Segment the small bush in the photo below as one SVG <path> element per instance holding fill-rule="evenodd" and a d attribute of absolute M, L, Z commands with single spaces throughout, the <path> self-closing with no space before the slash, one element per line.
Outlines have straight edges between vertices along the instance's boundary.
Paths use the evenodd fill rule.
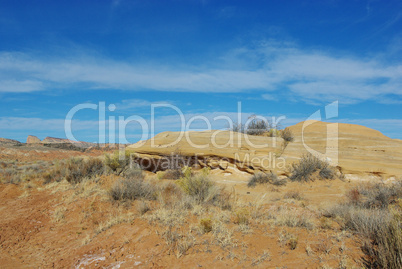
<path fill-rule="evenodd" d="M 402 223 L 400 214 L 395 214 L 393 218 L 388 225 L 382 226 L 372 238 L 371 242 L 363 247 L 363 250 L 370 259 L 366 259 L 366 266 L 369 268 L 402 268 Z"/>
<path fill-rule="evenodd" d="M 181 169 L 169 169 L 165 171 L 164 170 L 162 177 L 164 179 L 178 180 L 179 179 L 183 176 Z"/>
<path fill-rule="evenodd" d="M 245 128 L 243 124 L 239 123 L 234 123 L 232 129 L 231 127 L 231 131 L 241 133 L 245 133 Z"/>
<path fill-rule="evenodd" d="M 110 191 L 111 197 L 115 200 L 132 200 L 141 199 L 152 200 L 156 199 L 157 190 L 156 186 L 146 181 L 141 178 L 120 178 L 112 187 Z"/>
<path fill-rule="evenodd" d="M 353 205 L 359 205 L 361 202 L 361 195 L 358 189 L 351 189 L 346 195 L 347 198 L 349 203 Z"/>
<path fill-rule="evenodd" d="M 380 183 L 362 185 L 357 188 L 353 189 L 347 193 L 348 200 L 343 204 L 337 206 L 329 210 L 329 216 L 338 216 L 336 220 L 340 222 L 344 229 L 348 229 L 354 231 L 361 236 L 362 242 L 362 249 L 365 254 L 363 261 L 366 268 L 402 268 L 402 215 L 399 207 L 398 202 L 402 195 L 402 185 L 400 181 L 393 184 L 387 185 Z"/>
<path fill-rule="evenodd" d="M 299 191 L 288 191 L 286 194 L 285 192 L 284 199 L 304 200 L 302 199 L 304 199 L 302 195 L 301 195 Z"/>
<path fill-rule="evenodd" d="M 281 135 L 281 130 L 280 130 L 273 128 L 269 130 L 267 134 L 269 137 L 280 137 Z"/>
<path fill-rule="evenodd" d="M 296 236 L 291 236 L 288 240 L 287 244 L 291 250 L 292 250 L 296 249 L 298 242 L 298 237 Z"/>
<path fill-rule="evenodd" d="M 125 171 L 124 170 L 123 177 L 126 178 L 144 178 L 144 176 L 143 171 L 139 168 L 130 168 Z"/>
<path fill-rule="evenodd" d="M 182 188 L 185 193 L 192 197 L 199 203 L 203 202 L 212 198 L 214 198 L 210 196 L 214 196 L 215 184 L 206 176 L 202 175 L 199 175 L 195 176 L 190 176 L 181 178 L 178 182 L 178 185 Z"/>
<path fill-rule="evenodd" d="M 138 205 L 137 203 L 137 210 L 140 215 L 144 215 L 147 212 L 151 210 L 150 205 L 149 206 L 148 202 L 144 201 L 140 201 Z"/>
<path fill-rule="evenodd" d="M 106 154 L 105 157 L 105 165 L 109 168 L 115 173 L 119 175 L 123 172 L 129 167 L 131 160 L 130 152 L 126 151 L 122 154 L 121 155 L 119 151 L 117 151 L 112 154 Z"/>
<path fill-rule="evenodd" d="M 72 158 L 67 163 L 66 169 L 66 173 L 65 177 L 67 181 L 73 184 L 79 183 L 85 178 L 91 178 L 102 175 L 105 171 L 103 162 L 99 159 L 95 158 L 88 159 L 88 160 Z"/>
<path fill-rule="evenodd" d="M 359 205 L 366 208 L 387 208 L 389 204 L 394 203 L 397 199 L 402 197 L 402 185 L 399 181 L 394 184 L 386 185 L 382 183 L 377 183 L 373 185 L 363 186 L 365 185 L 359 187 L 359 191 L 362 195 L 366 197 L 365 201 Z"/>
<path fill-rule="evenodd" d="M 158 194 L 158 199 L 161 204 L 165 207 L 171 207 L 175 205 L 180 201 L 182 201 L 183 196 L 183 192 L 181 188 L 178 185 L 171 182 L 168 182 L 161 186 L 159 193 Z"/>
<path fill-rule="evenodd" d="M 245 208 L 241 208 L 241 209 L 236 210 L 233 222 L 236 224 L 243 225 L 248 225 L 249 223 L 250 216 L 250 212 Z"/>
<path fill-rule="evenodd" d="M 317 176 L 321 179 L 333 179 L 335 175 L 332 169 L 327 162 L 322 161 L 316 157 L 311 154 L 307 154 L 302 156 L 302 157 L 298 163 L 292 163 L 292 169 L 290 179 L 293 181 L 302 181 L 300 182 L 314 181 L 313 173 L 319 172 Z"/>
<path fill-rule="evenodd" d="M 293 142 L 294 138 L 294 136 L 292 132 L 289 128 L 286 128 L 280 132 L 281 136 L 284 140 L 284 141 L 289 142 Z"/>
<path fill-rule="evenodd" d="M 263 120 L 259 120 L 255 118 L 249 123 L 247 127 L 246 132 L 249 135 L 261 135 L 268 131 L 269 131 L 270 127 L 268 122 Z"/>
<path fill-rule="evenodd" d="M 205 218 L 200 220 L 200 226 L 202 233 L 207 233 L 211 232 L 213 227 L 213 223 L 211 219 L 212 218 Z"/>
<path fill-rule="evenodd" d="M 279 179 L 277 175 L 272 172 L 268 173 L 268 174 L 260 172 L 257 172 L 251 177 L 248 183 L 248 187 L 254 187 L 258 184 L 264 184 L 269 183 L 275 185 L 285 185 L 286 183 L 286 179 Z"/>

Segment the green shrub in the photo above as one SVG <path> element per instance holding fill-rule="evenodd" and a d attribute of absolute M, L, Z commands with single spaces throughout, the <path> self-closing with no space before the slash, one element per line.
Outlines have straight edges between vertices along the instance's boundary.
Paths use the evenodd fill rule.
<path fill-rule="evenodd" d="M 129 167 L 131 160 L 130 152 L 126 151 L 122 154 L 121 155 L 119 151 L 117 151 L 112 154 L 106 154 L 105 157 L 105 165 L 109 168 L 115 173 L 119 175 L 122 173 Z"/>

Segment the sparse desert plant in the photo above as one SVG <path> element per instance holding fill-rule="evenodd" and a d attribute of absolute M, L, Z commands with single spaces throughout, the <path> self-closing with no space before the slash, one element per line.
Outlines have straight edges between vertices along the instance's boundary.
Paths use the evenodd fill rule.
<path fill-rule="evenodd" d="M 284 128 L 286 129 L 281 130 L 280 134 L 281 136 L 284 140 L 284 141 L 288 142 L 292 142 L 294 140 L 294 136 L 292 132 L 289 128 Z"/>
<path fill-rule="evenodd" d="M 288 240 L 287 244 L 291 250 L 297 249 L 296 248 L 298 244 L 298 237 L 293 235 L 294 236 L 291 236 Z"/>
<path fill-rule="evenodd" d="M 302 200 L 304 199 L 302 195 L 301 195 L 299 191 L 289 191 L 284 194 L 284 199 L 291 199 L 298 200 Z"/>
<path fill-rule="evenodd" d="M 266 173 L 258 172 L 253 175 L 250 179 L 247 185 L 249 186 L 247 187 L 254 187 L 258 184 L 264 184 L 269 183 L 277 186 L 286 184 L 286 179 L 280 179 L 276 174 L 271 171 L 270 173 Z"/>
<path fill-rule="evenodd" d="M 338 217 L 334 219 L 342 225 L 344 229 L 348 229 L 360 235 L 362 240 L 362 249 L 366 256 L 362 259 L 367 268 L 402 268 L 402 215 L 399 207 L 397 203 L 402 194 L 401 182 L 396 183 L 387 185 L 382 183 L 375 183 L 363 184 L 356 188 L 349 191 L 347 195 L 348 199 L 346 202 L 330 209 L 328 215 Z"/>
<path fill-rule="evenodd" d="M 268 132 L 267 135 L 270 137 L 280 137 L 281 135 L 281 130 L 275 128 L 271 128 Z"/>
<path fill-rule="evenodd" d="M 270 255 L 268 251 L 264 251 L 261 255 L 254 259 L 252 261 L 251 265 L 254 266 L 255 266 L 261 263 L 270 257 Z"/>
<path fill-rule="evenodd" d="M 319 224 L 320 228 L 325 229 L 331 229 L 332 227 L 332 223 L 331 219 L 324 216 L 322 216 L 319 220 Z"/>
<path fill-rule="evenodd" d="M 195 199 L 196 202 L 199 203 L 210 201 L 214 199 L 216 195 L 218 195 L 217 191 L 217 187 L 215 185 L 207 176 L 202 175 L 190 176 L 192 175 L 182 178 L 177 182 L 184 192 Z"/>
<path fill-rule="evenodd" d="M 333 179 L 335 174 L 332 169 L 327 162 L 321 160 L 317 157 L 309 153 L 302 156 L 298 163 L 293 163 L 292 166 L 290 179 L 293 181 L 302 181 L 300 182 L 314 181 L 315 178 L 313 174 L 317 172 L 319 174 L 315 176 L 321 179 Z"/>
<path fill-rule="evenodd" d="M 388 224 L 383 226 L 372 236 L 372 240 L 368 242 L 363 246 L 363 250 L 366 254 L 368 258 L 365 259 L 365 265 L 369 268 L 402 268 L 402 214 L 394 212 L 394 214 L 391 220 Z"/>
<path fill-rule="evenodd" d="M 240 208 L 234 212 L 234 217 L 233 221 L 235 224 L 242 225 L 247 225 L 249 224 L 250 214 L 249 210 L 246 208 Z"/>
<path fill-rule="evenodd" d="M 246 127 L 246 133 L 249 135 L 262 135 L 270 130 L 270 124 L 266 121 L 261 119 L 257 119 L 255 116 L 249 123 Z"/>
<path fill-rule="evenodd" d="M 131 160 L 131 156 L 129 151 L 124 151 L 124 153 L 119 151 L 117 151 L 112 154 L 106 154 L 105 157 L 105 165 L 111 170 L 115 173 L 119 175 L 123 172 L 130 166 Z"/>
<path fill-rule="evenodd" d="M 210 174 L 211 168 L 209 167 L 203 167 L 200 172 L 201 172 L 201 174 L 205 175 L 203 176 L 208 176 Z"/>
<path fill-rule="evenodd" d="M 53 221 L 56 222 L 60 222 L 64 220 L 65 216 L 65 212 L 67 211 L 66 207 L 62 206 L 57 208 L 56 208 L 53 214 Z"/>
<path fill-rule="evenodd" d="M 67 162 L 66 169 L 66 173 L 65 177 L 68 182 L 74 184 L 79 183 L 85 178 L 91 178 L 102 175 L 105 171 L 103 162 L 99 159 L 95 158 L 91 158 L 87 160 L 78 158 L 72 158 Z"/>
<path fill-rule="evenodd" d="M 110 196 L 115 200 L 130 200 L 143 199 L 152 200 L 156 199 L 157 195 L 157 187 L 141 178 L 132 178 L 124 179 L 126 178 L 121 178 L 117 180 L 110 190 Z"/>
<path fill-rule="evenodd" d="M 346 195 L 348 202 L 354 205 L 359 205 L 361 202 L 361 195 L 358 189 L 354 188 L 349 191 L 348 192 Z"/>
<path fill-rule="evenodd" d="M 402 198 L 402 183 L 399 181 L 388 185 L 381 183 L 377 183 L 365 185 L 360 185 L 358 189 L 359 193 L 361 193 L 366 199 L 362 202 L 361 206 L 368 208 L 386 208 L 391 203 L 395 202 L 398 198 Z"/>
<path fill-rule="evenodd" d="M 231 131 L 241 133 L 245 133 L 245 128 L 244 124 L 239 123 L 235 122 L 234 122 L 232 127 L 230 129 Z"/>
<path fill-rule="evenodd" d="M 138 167 L 133 167 L 125 170 L 122 174 L 124 178 L 143 178 L 145 177 L 142 170 Z"/>
<path fill-rule="evenodd" d="M 158 200 L 161 205 L 165 207 L 171 207 L 175 205 L 178 201 L 183 201 L 183 195 L 184 195 L 182 190 L 177 184 L 170 182 L 167 183 L 162 185 L 159 192 L 158 193 Z"/>
<path fill-rule="evenodd" d="M 140 201 L 137 205 L 137 209 L 138 213 L 142 216 L 143 215 L 147 212 L 151 210 L 151 208 L 148 202 L 146 201 Z"/>
<path fill-rule="evenodd" d="M 294 210 L 296 209 L 281 208 L 280 210 L 270 217 L 274 218 L 274 223 L 279 226 L 296 227 L 302 227 L 310 230 L 314 228 L 313 216 L 309 213 L 302 211 Z"/>
<path fill-rule="evenodd" d="M 207 233 L 211 232 L 213 227 L 213 223 L 211 218 L 204 218 L 200 220 L 200 228 L 202 232 L 203 233 Z"/>

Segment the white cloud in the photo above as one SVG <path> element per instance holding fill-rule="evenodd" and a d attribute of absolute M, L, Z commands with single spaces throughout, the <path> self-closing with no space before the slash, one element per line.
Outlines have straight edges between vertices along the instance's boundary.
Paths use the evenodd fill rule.
<path fill-rule="evenodd" d="M 42 82 L 40 81 L 24 80 L 20 81 L 14 80 L 9 80 L 5 79 L 0 81 L 0 92 L 30 92 L 43 90 L 44 86 Z"/>
<path fill-rule="evenodd" d="M 68 59 L 42 59 L 19 53 L 0 52 L 0 92 L 26 92 L 50 89 L 54 87 L 68 89 L 104 89 L 175 91 L 198 92 L 246 92 L 252 90 L 258 90 L 264 92 L 262 98 L 275 100 L 277 92 L 290 91 L 286 94 L 299 100 L 323 102 L 337 100 L 346 103 L 360 102 L 366 100 L 387 100 L 386 96 L 391 94 L 398 98 L 402 97 L 402 64 L 387 64 L 375 58 L 369 60 L 356 58 L 349 55 L 337 55 L 318 51 L 302 50 L 293 44 L 281 43 L 265 43 L 254 49 L 244 48 L 235 49 L 217 60 L 214 66 L 197 65 L 182 67 L 177 65 L 167 66 L 155 64 L 143 64 L 110 60 L 101 57 L 83 56 L 72 57 Z M 122 103 L 123 107 L 129 105 Z"/>

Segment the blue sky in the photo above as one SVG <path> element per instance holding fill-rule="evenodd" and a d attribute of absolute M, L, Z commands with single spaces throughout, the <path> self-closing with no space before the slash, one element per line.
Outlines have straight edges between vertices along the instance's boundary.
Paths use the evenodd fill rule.
<path fill-rule="evenodd" d="M 114 0 L 110 1 L 13 1 L 1 0 L 0 6 L 0 136 L 25 141 L 27 135 L 66 137 L 64 124 L 67 113 L 74 107 L 82 103 L 116 105 L 115 111 L 106 111 L 106 129 L 110 124 L 109 118 L 139 116 L 149 123 L 152 104 L 170 104 L 180 109 L 187 120 L 194 116 L 205 117 L 210 120 L 214 129 L 226 128 L 225 121 L 212 119 L 223 114 L 235 119 L 240 101 L 243 120 L 252 114 L 270 117 L 286 116 L 281 126 L 291 125 L 306 119 L 316 111 L 335 101 L 339 101 L 339 114 L 335 121 L 360 124 L 379 130 L 389 137 L 402 139 L 402 2 L 394 0 L 380 1 L 218 1 L 207 0 L 145 1 Z M 75 139 L 92 142 L 99 141 L 99 110 L 83 109 L 74 114 L 72 126 Z M 156 132 L 180 130 L 180 117 L 171 107 L 155 109 Z M 131 144 L 141 138 L 141 126 L 135 121 L 127 125 L 126 138 Z M 201 119 L 195 119 L 190 129 L 202 129 L 208 127 Z M 125 136 L 116 132 L 117 137 Z"/>

